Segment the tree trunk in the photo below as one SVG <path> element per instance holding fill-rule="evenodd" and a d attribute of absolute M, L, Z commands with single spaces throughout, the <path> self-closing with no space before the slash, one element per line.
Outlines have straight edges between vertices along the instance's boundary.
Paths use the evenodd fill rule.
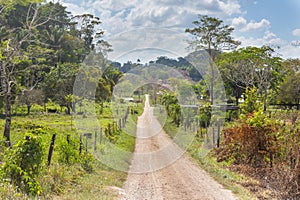
<path fill-rule="evenodd" d="M 76 113 L 76 104 L 77 103 L 73 102 L 70 104 L 72 105 L 72 109 L 73 113 Z"/>
<path fill-rule="evenodd" d="M 31 105 L 27 105 L 27 113 L 29 116 L 30 113 Z"/>
<path fill-rule="evenodd" d="M 264 102 L 263 108 L 263 112 L 266 112 L 267 108 L 267 90 L 265 90 L 264 95 L 264 100 L 263 104 Z"/>
<path fill-rule="evenodd" d="M 214 103 L 214 77 L 215 79 L 214 74 L 214 68 L 213 63 L 214 59 L 212 53 L 211 45 L 209 42 L 208 47 L 208 52 L 210 57 L 209 59 L 209 63 L 211 70 L 210 86 L 210 104 L 213 105 Z"/>
<path fill-rule="evenodd" d="M 238 107 L 239 103 L 239 97 L 237 96 L 235 97 L 236 101 L 236 104 Z"/>
<path fill-rule="evenodd" d="M 67 114 L 70 115 L 71 113 L 71 108 L 68 104 L 67 109 Z"/>
<path fill-rule="evenodd" d="M 6 115 L 5 123 L 4 136 L 6 139 L 6 143 L 8 147 L 11 147 L 10 133 L 11 123 L 11 107 L 10 94 L 5 94 L 5 117 Z"/>
<path fill-rule="evenodd" d="M 8 82 L 6 70 L 5 66 L 2 62 L 0 65 L 1 79 L 1 84 L 4 95 L 5 105 L 5 121 L 4 136 L 6 139 L 6 143 L 8 147 L 11 147 L 10 135 L 11 119 L 11 93 L 10 86 Z"/>

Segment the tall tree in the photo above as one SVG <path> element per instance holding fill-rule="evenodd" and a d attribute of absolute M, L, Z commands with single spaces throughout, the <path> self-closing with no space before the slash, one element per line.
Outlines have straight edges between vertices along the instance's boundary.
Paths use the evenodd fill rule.
<path fill-rule="evenodd" d="M 100 18 L 95 16 L 91 14 L 81 14 L 83 15 L 78 15 L 74 16 L 70 25 L 70 32 L 73 36 L 74 35 L 83 40 L 83 49 L 81 61 L 83 61 L 86 55 L 93 51 L 97 51 L 102 53 L 104 54 L 109 51 L 111 51 L 111 46 L 107 41 L 103 40 L 104 31 L 98 27 L 101 23 Z"/>
<path fill-rule="evenodd" d="M 217 18 L 206 16 L 208 15 L 199 15 L 199 19 L 192 23 L 196 26 L 191 29 L 188 28 L 184 31 L 191 34 L 195 37 L 190 43 L 190 47 L 196 50 L 203 49 L 207 50 L 210 57 L 210 69 L 211 67 L 210 76 L 210 100 L 212 105 L 214 102 L 214 85 L 216 69 L 214 69 L 213 63 L 215 59 L 218 52 L 225 49 L 230 50 L 235 48 L 241 43 L 232 39 L 231 34 L 234 28 L 223 24 L 223 21 Z"/>

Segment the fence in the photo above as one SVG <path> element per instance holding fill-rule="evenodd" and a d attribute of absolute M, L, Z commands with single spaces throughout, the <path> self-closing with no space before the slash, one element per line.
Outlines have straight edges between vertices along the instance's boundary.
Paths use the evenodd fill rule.
<path fill-rule="evenodd" d="M 130 107 L 128 106 L 123 116 L 117 120 L 110 123 L 105 127 L 100 127 L 100 129 L 95 131 L 94 133 L 86 133 L 80 134 L 79 139 L 79 147 L 78 149 L 80 154 L 82 154 L 85 148 L 85 152 L 87 153 L 89 148 L 89 143 L 88 141 L 93 139 L 93 146 L 92 150 L 97 151 L 98 142 L 100 144 L 104 143 L 103 142 L 104 138 L 111 140 L 121 129 L 125 127 L 127 122 L 130 111 Z M 48 155 L 48 166 L 50 166 L 55 144 L 56 138 L 56 134 L 53 134 L 52 137 L 50 144 Z M 67 143 L 70 144 L 70 135 L 67 135 L 66 138 Z M 132 110 L 134 109 L 131 109 L 131 114 L 138 114 Z"/>

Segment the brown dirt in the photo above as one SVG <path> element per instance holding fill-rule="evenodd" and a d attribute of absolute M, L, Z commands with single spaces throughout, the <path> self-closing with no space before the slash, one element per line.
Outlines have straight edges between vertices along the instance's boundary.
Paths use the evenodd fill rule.
<path fill-rule="evenodd" d="M 127 180 L 123 188 L 120 192 L 121 196 L 120 200 L 204 200 L 208 199 L 221 200 L 226 200 L 237 199 L 230 190 L 225 190 L 221 185 L 214 180 L 203 170 L 188 157 L 184 153 L 167 135 L 162 129 L 161 126 L 157 120 L 153 115 L 153 110 L 149 105 L 148 96 L 146 96 L 145 108 L 142 116 L 138 120 L 137 135 L 135 152 L 133 158 L 132 163 Z"/>

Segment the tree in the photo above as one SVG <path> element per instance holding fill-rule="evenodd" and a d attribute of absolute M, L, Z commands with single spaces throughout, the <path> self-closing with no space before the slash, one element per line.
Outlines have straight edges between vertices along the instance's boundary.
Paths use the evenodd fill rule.
<path fill-rule="evenodd" d="M 104 32 L 98 29 L 100 22 L 99 18 L 89 14 L 87 14 L 73 18 L 60 3 L 40 3 L 44 0 L 18 0 L 14 1 L 10 0 L 6 1 L 0 0 L 0 62 L 1 84 L 1 94 L 4 98 L 5 110 L 5 122 L 4 135 L 8 146 L 11 146 L 10 137 L 11 115 L 11 105 L 15 97 L 22 93 L 26 95 L 21 96 L 28 107 L 28 112 L 30 112 L 30 102 L 33 101 L 27 91 L 43 90 L 45 93 L 45 100 L 50 98 L 61 105 L 67 106 L 70 112 L 70 96 L 73 92 L 73 84 L 81 62 L 91 53 L 95 53 L 102 54 L 110 49 L 110 45 L 102 39 Z M 106 65 L 98 64 L 93 63 L 93 67 L 100 68 Z"/>
<path fill-rule="evenodd" d="M 63 64 L 57 64 L 56 67 L 52 67 L 49 73 L 46 74 L 45 79 L 42 84 L 40 84 L 45 94 L 45 100 L 46 102 L 49 98 L 50 99 L 62 106 L 66 106 L 68 109 L 68 102 L 65 97 L 72 94 L 73 92 L 73 87 L 76 76 L 79 70 L 79 64 L 73 63 L 65 63 Z"/>
<path fill-rule="evenodd" d="M 84 60 L 86 55 L 95 50 L 104 54 L 110 51 L 112 51 L 111 46 L 108 42 L 102 39 L 104 32 L 103 30 L 99 29 L 99 24 L 100 26 L 101 22 L 99 18 L 91 14 L 84 14 L 80 15 L 77 15 L 73 17 L 72 22 L 70 25 L 70 33 L 75 36 L 82 39 L 83 43 L 83 51 L 81 57 L 81 61 L 83 61 Z"/>
<path fill-rule="evenodd" d="M 300 59 L 288 59 L 284 61 L 283 60 L 282 66 L 283 64 L 283 69 L 284 69 L 286 74 L 289 75 L 293 74 L 291 75 L 293 75 L 298 72 L 300 71 Z"/>
<path fill-rule="evenodd" d="M 20 5 L 14 5 L 13 2 L 9 1 L 10 4 L 2 4 L 0 8 L 1 13 L 0 14 L 1 36 L 0 57 L 1 58 L 0 63 L 1 83 L 2 95 L 4 96 L 5 106 L 5 121 L 4 136 L 6 140 L 8 146 L 11 146 L 10 136 L 11 116 L 11 107 L 12 89 L 18 85 L 18 74 L 23 71 L 27 68 L 33 65 L 23 65 L 25 69 L 16 68 L 24 63 L 31 64 L 31 60 L 28 54 L 25 53 L 27 48 L 35 39 L 37 28 L 45 23 L 38 20 L 39 12 L 39 4 L 34 4 L 31 2 L 37 2 L 36 0 L 34 1 L 27 0 Z M 24 18 L 20 12 L 19 19 L 19 23 L 15 23 L 15 19 L 11 15 L 17 8 L 27 13 Z M 19 15 L 13 15 L 14 17 Z"/>
<path fill-rule="evenodd" d="M 296 104 L 300 104 L 300 59 L 288 59 L 284 61 L 283 60 L 282 64 L 284 72 L 283 82 L 279 86 L 279 90 L 277 95 L 277 99 L 280 103 L 289 104 Z M 298 105 L 298 110 L 300 106 Z"/>
<path fill-rule="evenodd" d="M 192 34 L 194 37 L 193 41 L 190 43 L 190 47 L 196 50 L 203 49 L 207 50 L 210 57 L 210 66 L 211 70 L 210 75 L 210 97 L 212 106 L 214 102 L 214 94 L 213 96 L 214 91 L 215 71 L 213 63 L 215 59 L 218 52 L 225 49 L 234 49 L 241 43 L 232 39 L 231 34 L 234 28 L 228 26 L 223 24 L 223 21 L 217 18 L 206 16 L 208 15 L 199 15 L 199 20 L 194 21 L 193 24 L 197 27 L 190 29 L 186 29 L 185 32 Z"/>
<path fill-rule="evenodd" d="M 106 81 L 110 82 L 110 87 L 112 93 L 113 89 L 113 88 L 117 83 L 123 75 L 124 74 L 117 69 L 112 67 L 113 66 L 108 66 L 110 67 L 107 67 L 102 75 L 102 76 Z"/>
<path fill-rule="evenodd" d="M 168 116 L 172 118 L 173 122 L 178 126 L 180 125 L 181 109 L 179 102 L 175 95 L 176 94 L 165 92 L 164 93 L 161 99 L 161 103 L 164 105 Z"/>
<path fill-rule="evenodd" d="M 72 109 L 74 113 L 75 111 L 75 102 L 77 98 L 75 98 L 77 97 L 71 94 L 69 94 L 64 97 L 65 101 L 65 105 L 67 108 L 67 114 L 71 115 L 69 114 L 71 114 L 71 109 Z"/>
<path fill-rule="evenodd" d="M 27 107 L 27 114 L 30 114 L 30 110 L 33 104 L 35 103 L 41 105 L 43 105 L 42 104 L 44 100 L 44 94 L 42 90 L 38 89 L 33 89 L 26 91 L 28 90 L 23 91 L 21 95 L 19 96 L 20 100 L 20 102 L 26 105 Z"/>
<path fill-rule="evenodd" d="M 277 91 L 277 86 L 280 81 L 282 81 L 281 63 L 281 59 L 274 54 L 275 50 L 270 47 L 266 46 L 261 47 L 249 47 L 243 48 L 230 52 L 226 52 L 221 54 L 216 61 L 218 65 L 223 78 L 226 82 L 235 88 L 240 88 L 244 90 L 248 87 L 252 88 L 254 86 L 258 88 L 258 92 L 262 94 L 264 105 L 264 112 L 267 108 L 267 102 L 268 90 L 272 89 Z M 235 98 L 237 98 L 242 93 L 238 93 Z"/>
<path fill-rule="evenodd" d="M 288 76 L 281 86 L 278 94 L 278 99 L 281 103 L 292 104 L 299 104 L 300 102 L 300 73 L 295 73 L 295 74 Z"/>

